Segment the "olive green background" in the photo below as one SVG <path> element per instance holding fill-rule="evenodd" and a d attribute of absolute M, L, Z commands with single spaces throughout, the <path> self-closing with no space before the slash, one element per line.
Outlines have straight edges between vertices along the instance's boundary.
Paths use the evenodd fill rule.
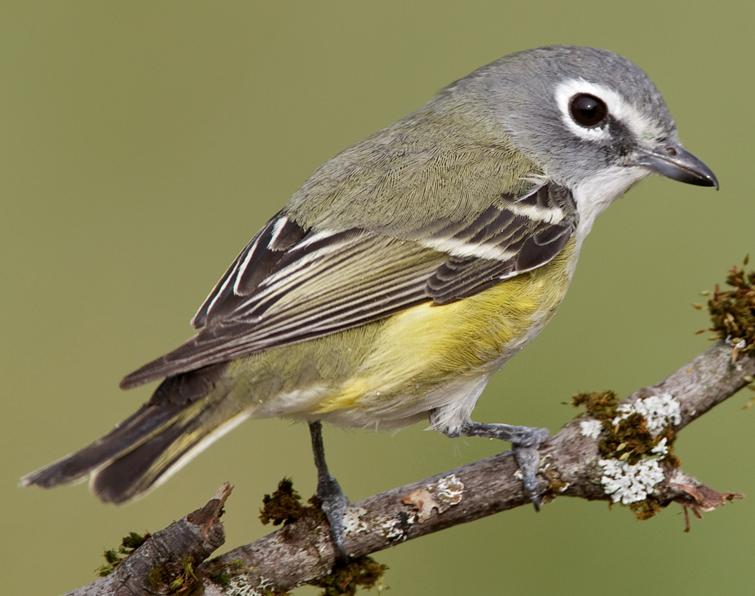
<path fill-rule="evenodd" d="M 338 2 L 5 1 L 0 4 L 0 253 L 3 292 L 0 312 L 3 412 L 0 422 L 0 564 L 3 594 L 53 594 L 92 580 L 102 550 L 131 530 L 155 530 L 202 503 L 224 479 L 236 484 L 225 517 L 229 548 L 268 532 L 257 520 L 258 503 L 283 475 L 290 475 L 304 495 L 312 494 L 314 473 L 305 428 L 282 421 L 250 421 L 203 454 L 178 476 L 141 501 L 119 508 L 102 505 L 82 485 L 50 491 L 17 488 L 17 477 L 98 437 L 149 396 L 149 387 L 121 394 L 116 384 L 120 376 L 190 336 L 189 318 L 234 255 L 319 163 L 346 146 L 418 107 L 440 87 L 504 53 L 553 42 L 604 46 L 629 56 L 648 71 L 666 96 L 687 145 L 715 170 L 722 184 L 720 193 L 655 178 L 642 183 L 600 219 L 586 247 L 569 297 L 551 326 L 489 386 L 476 411 L 478 419 L 558 427 L 575 413 L 565 402 L 578 390 L 613 388 L 622 392 L 656 381 L 708 345 L 706 337 L 692 334 L 708 321 L 689 305 L 754 247 L 753 154 L 753 3 L 625 2 Z M 686 535 L 678 507 L 640 524 L 624 509 L 562 498 L 537 514 L 525 507 L 397 547 L 376 557 L 391 568 L 384 581 L 393 594 L 752 594 L 755 500 L 743 500 L 707 516 Z M 481 440 L 448 440 L 419 426 L 395 434 L 325 429 L 330 463 L 353 499 L 494 453 L 500 446 Z M 685 469 L 720 489 L 755 494 L 753 455 L 754 410 L 744 411 L 742 394 L 695 423 L 677 441 Z"/>

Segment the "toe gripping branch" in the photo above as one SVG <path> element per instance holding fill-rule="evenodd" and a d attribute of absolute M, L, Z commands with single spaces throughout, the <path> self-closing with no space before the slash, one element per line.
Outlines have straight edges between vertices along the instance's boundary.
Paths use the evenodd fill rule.
<path fill-rule="evenodd" d="M 523 489 L 536 510 L 539 511 L 541 502 L 541 495 L 538 489 L 537 474 L 540 460 L 538 447 L 550 437 L 547 429 L 511 425 L 499 423 L 483 423 L 472 421 L 467 421 L 456 430 L 444 432 L 447 436 L 454 437 L 463 436 L 491 438 L 506 441 L 512 443 L 512 452 L 521 472 Z"/>

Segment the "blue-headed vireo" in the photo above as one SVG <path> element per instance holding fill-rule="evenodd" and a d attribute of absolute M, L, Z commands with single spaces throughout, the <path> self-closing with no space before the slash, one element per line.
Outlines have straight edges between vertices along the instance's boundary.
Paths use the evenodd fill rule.
<path fill-rule="evenodd" d="M 626 59 L 606 50 L 555 45 L 506 56 L 449 85 L 420 109 L 324 163 L 240 253 L 194 316 L 195 337 L 123 379 L 123 388 L 164 378 L 149 401 L 111 432 L 84 449 L 25 477 L 23 483 L 49 487 L 91 475 L 91 489 L 104 501 L 122 503 L 151 488 L 220 435 L 247 418 L 278 416 L 306 421 L 310 426 L 318 471 L 318 488 L 337 549 L 343 554 L 342 514 L 347 503 L 323 458 L 320 420 L 348 426 L 390 428 L 425 419 L 448 436 L 482 436 L 510 440 L 523 475 L 524 488 L 537 505 L 537 447 L 548 435 L 544 429 L 473 422 L 470 413 L 491 375 L 542 330 L 564 297 L 584 241 L 597 215 L 632 185 L 653 171 L 686 183 L 717 187 L 715 174 L 679 144 L 676 127 L 659 92 L 644 72 Z"/>

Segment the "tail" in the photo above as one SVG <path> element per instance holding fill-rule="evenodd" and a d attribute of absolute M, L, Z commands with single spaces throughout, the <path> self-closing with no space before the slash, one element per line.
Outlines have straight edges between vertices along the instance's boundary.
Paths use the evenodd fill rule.
<path fill-rule="evenodd" d="M 77 481 L 91 474 L 90 488 L 104 502 L 123 503 L 158 485 L 211 443 L 248 417 L 251 412 L 233 400 L 226 399 L 231 389 L 231 380 L 224 376 L 226 365 L 222 363 L 171 377 L 162 382 L 148 402 L 109 433 L 85 448 L 28 475 L 21 479 L 21 485 L 35 485 L 46 488 Z"/>

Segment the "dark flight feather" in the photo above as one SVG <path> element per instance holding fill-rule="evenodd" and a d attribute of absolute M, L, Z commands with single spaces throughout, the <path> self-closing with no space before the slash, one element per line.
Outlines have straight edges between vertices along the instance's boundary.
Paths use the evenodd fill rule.
<path fill-rule="evenodd" d="M 124 460 L 132 452 L 142 454 L 144 450 L 139 451 L 141 444 L 154 444 L 157 440 L 167 445 L 165 437 L 172 436 L 172 428 L 176 427 L 175 421 L 182 412 L 200 400 L 213 393 L 223 374 L 226 364 L 217 364 L 165 379 L 153 394 L 149 401 L 106 435 L 84 448 L 24 477 L 20 482 L 24 485 L 37 485 L 46 488 L 75 481 L 102 467 L 105 474 L 99 484 L 103 490 L 108 486 L 109 495 L 99 495 L 106 501 L 120 502 L 130 497 L 121 494 L 116 486 L 110 486 L 113 473 L 110 462 Z M 146 468 L 137 466 L 129 468 L 129 472 L 122 480 L 127 484 L 134 485 Z M 147 465 L 147 457 L 140 462 Z M 123 469 L 119 465 L 114 470 Z"/>

